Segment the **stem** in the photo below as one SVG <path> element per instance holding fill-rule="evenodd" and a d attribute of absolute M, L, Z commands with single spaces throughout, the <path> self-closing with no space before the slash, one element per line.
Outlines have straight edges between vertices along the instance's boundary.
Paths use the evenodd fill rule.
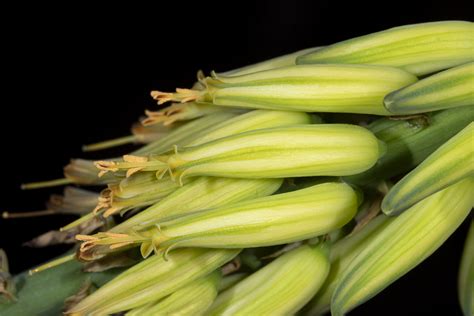
<path fill-rule="evenodd" d="M 61 231 L 66 231 L 78 226 L 94 218 L 95 214 L 91 212 L 83 216 L 67 225 L 58 229 Z"/>
<path fill-rule="evenodd" d="M 81 146 L 84 152 L 88 152 L 106 149 L 110 148 L 127 144 L 133 143 L 137 140 L 135 135 L 129 135 L 122 137 L 113 139 L 95 143 Z"/>
<path fill-rule="evenodd" d="M 37 217 L 51 215 L 58 214 L 56 211 L 52 210 L 42 210 L 42 211 L 22 212 L 17 213 L 3 212 L 2 214 L 2 218 L 7 219 L 24 218 Z"/>
<path fill-rule="evenodd" d="M 71 179 L 65 178 L 61 178 L 59 179 L 49 180 L 45 181 L 26 183 L 21 185 L 21 189 L 24 190 L 37 189 L 51 187 L 60 186 L 74 183 Z"/>
<path fill-rule="evenodd" d="M 37 267 L 29 271 L 30 276 L 34 274 L 62 264 L 70 261 L 75 259 L 75 254 L 73 253 L 74 254 L 67 255 L 56 259 Z"/>

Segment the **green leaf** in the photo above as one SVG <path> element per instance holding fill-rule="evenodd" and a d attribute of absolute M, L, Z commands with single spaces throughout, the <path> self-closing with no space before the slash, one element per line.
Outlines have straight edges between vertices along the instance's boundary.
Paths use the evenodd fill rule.
<path fill-rule="evenodd" d="M 12 303 L 0 304 L 0 314 L 3 316 L 34 315 L 38 316 L 45 315 L 60 315 L 66 298 L 76 293 L 87 278 L 90 278 L 93 284 L 100 286 L 107 282 L 124 269 L 112 269 L 104 272 L 96 273 L 86 273 L 81 271 L 82 265 L 76 261 L 71 261 L 29 276 L 26 271 L 14 277 L 17 289 L 16 296 L 18 300 Z"/>

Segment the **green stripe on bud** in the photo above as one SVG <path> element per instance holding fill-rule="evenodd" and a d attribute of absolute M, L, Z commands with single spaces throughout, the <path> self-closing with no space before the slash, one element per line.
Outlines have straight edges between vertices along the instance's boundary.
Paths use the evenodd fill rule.
<path fill-rule="evenodd" d="M 428 196 L 464 178 L 474 175 L 474 124 L 472 121 L 469 125 L 439 148 L 418 166 L 393 186 L 385 197 L 382 203 L 382 209 L 385 214 L 390 215 L 396 215 Z"/>
<path fill-rule="evenodd" d="M 344 314 L 373 297 L 388 286 L 420 263 L 434 252 L 458 227 L 468 215 L 474 203 L 472 192 L 474 188 L 474 179 L 467 178 L 421 201 L 402 214 L 394 218 L 377 236 L 372 236 L 370 242 L 349 265 L 342 275 L 332 298 L 331 309 L 332 315 L 338 316 Z"/>
<path fill-rule="evenodd" d="M 206 311 L 206 315 L 291 315 L 297 312 L 318 290 L 323 283 L 329 271 L 329 262 L 327 252 L 322 246 L 313 247 L 304 245 L 283 255 L 219 295 L 210 309 Z"/>
<path fill-rule="evenodd" d="M 454 68 L 449 69 L 426 78 L 406 87 L 388 94 L 384 99 L 384 103 L 387 110 L 396 115 L 414 114 L 461 106 L 474 105 L 474 63 L 471 62 Z"/>
<path fill-rule="evenodd" d="M 444 21 L 440 22 L 423 23 L 401 26 L 339 42 L 303 56 L 297 58 L 297 64 L 333 63 L 352 64 L 368 64 L 392 66 L 401 68 L 419 76 L 456 66 L 474 60 L 474 23 L 462 21 Z"/>

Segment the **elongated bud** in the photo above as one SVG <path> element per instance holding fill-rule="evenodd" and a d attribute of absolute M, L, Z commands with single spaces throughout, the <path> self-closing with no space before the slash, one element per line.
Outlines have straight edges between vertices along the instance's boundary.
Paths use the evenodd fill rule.
<path fill-rule="evenodd" d="M 210 102 L 214 105 L 249 108 L 293 111 L 316 112 L 335 112 L 386 115 L 391 114 L 383 107 L 383 99 L 386 94 L 417 81 L 416 77 L 400 69 L 378 66 L 356 65 L 295 65 L 233 77 L 224 77 L 216 75 L 202 80 L 208 89 L 199 91 L 178 89 L 176 93 L 168 93 L 156 92 L 156 98 L 161 104 L 168 101 L 185 102 L 189 101 Z"/>
<path fill-rule="evenodd" d="M 219 138 L 255 129 L 262 128 L 295 124 L 309 123 L 310 119 L 308 115 L 304 113 L 298 113 L 279 111 L 254 111 L 239 116 L 237 112 L 220 111 L 219 112 L 196 119 L 177 128 L 164 137 L 147 145 L 131 154 L 131 156 L 144 155 L 152 154 L 157 155 L 170 151 L 175 145 L 182 146 L 186 145 L 190 143 L 195 145 L 210 141 Z M 82 184 L 99 184 L 116 183 L 120 181 L 120 177 L 111 173 L 101 173 L 101 177 L 98 177 L 98 171 L 93 161 L 78 159 L 74 159 L 65 169 L 65 173 L 68 178 L 72 179 L 72 182 Z M 105 171 L 113 169 L 114 163 L 117 159 L 112 159 L 104 163 L 105 162 L 101 162 L 100 167 Z"/>
<path fill-rule="evenodd" d="M 171 249 L 185 247 L 236 248 L 261 247 L 289 243 L 322 235 L 341 227 L 352 219 L 356 212 L 358 203 L 356 194 L 349 185 L 342 183 L 325 183 L 300 190 L 241 202 L 226 206 L 200 211 L 162 223 L 157 227 L 149 230 L 124 234 L 101 233 L 91 236 L 80 236 L 80 240 L 86 241 L 81 245 L 81 256 L 88 256 L 102 247 L 110 247 L 114 248 L 133 245 L 141 245 L 142 256 L 148 256 L 152 251 L 167 254 Z"/>
<path fill-rule="evenodd" d="M 382 230 L 371 238 L 370 242 L 352 261 L 341 277 L 332 298 L 331 311 L 333 315 L 342 315 L 368 300 L 377 294 L 420 263 L 434 252 L 458 227 L 468 215 L 474 203 L 472 192 L 474 188 L 474 179 L 467 178 L 421 201 L 402 214 L 396 217 Z"/>
<path fill-rule="evenodd" d="M 130 165 L 129 163 L 118 163 L 107 170 L 111 171 L 139 167 L 152 169 L 158 159 L 168 165 L 155 169 L 158 177 L 168 174 L 181 182 L 184 178 L 199 176 L 210 176 L 240 178 L 272 178 L 318 176 L 338 176 L 356 174 L 364 171 L 373 166 L 384 151 L 384 147 L 371 132 L 359 126 L 338 124 L 319 124 L 317 125 L 299 125 L 257 130 L 234 135 L 196 146 L 184 148 L 173 155 L 156 157 L 147 164 Z"/>
<path fill-rule="evenodd" d="M 207 275 L 235 257 L 241 251 L 237 249 L 222 250 L 218 249 L 181 249 L 170 254 L 167 260 L 160 256 L 154 256 L 130 268 L 86 298 L 65 314 L 90 315 L 98 315 L 111 314 L 132 309 L 163 298 L 195 280 Z"/>
<path fill-rule="evenodd" d="M 449 108 L 463 106 L 468 106 L 474 104 L 474 63 L 472 62 L 453 68 L 449 69 L 426 78 L 406 87 L 391 93 L 386 96 L 384 100 L 385 106 L 387 110 L 396 115 L 406 115 L 439 110 Z"/>
<path fill-rule="evenodd" d="M 111 229 L 111 232 L 126 232 L 131 229 L 144 230 L 158 223 L 179 215 L 184 215 L 198 210 L 226 205 L 244 200 L 270 195 L 276 191 L 281 185 L 282 179 L 257 179 L 253 180 L 204 177 L 199 177 L 175 191 L 156 204 L 150 207 Z"/>
<path fill-rule="evenodd" d="M 129 311 L 125 316 L 158 315 L 190 315 L 204 315 L 204 313 L 211 305 L 217 295 L 219 282 L 221 278 L 220 272 L 216 271 L 207 276 L 194 281 L 173 293 L 167 297 L 156 302 L 153 302 Z"/>
<path fill-rule="evenodd" d="M 327 251 L 319 246 L 312 246 L 304 245 L 281 256 L 219 295 L 214 303 L 206 313 L 208 315 L 231 315 L 235 314 L 246 315 L 291 315 L 295 313 L 316 293 L 323 283 L 329 271 L 330 266 Z"/>
<path fill-rule="evenodd" d="M 459 108 L 424 114 L 425 116 L 409 120 L 395 120 L 387 118 L 382 118 L 371 123 L 368 127 L 375 135 L 387 145 L 386 152 L 377 162 L 374 166 L 365 172 L 344 178 L 345 181 L 360 185 L 376 184 L 381 180 L 387 179 L 407 172 L 414 168 L 439 147 L 457 133 L 474 120 L 474 108 L 468 106 Z"/>
<path fill-rule="evenodd" d="M 310 123 L 312 119 L 305 113 L 301 113 L 278 111 L 272 111 L 258 110 L 242 114 L 208 128 L 202 134 L 198 133 L 194 135 L 193 139 L 188 138 L 185 144 L 187 146 L 194 146 L 217 139 L 236 134 L 252 130 L 271 127 Z M 125 155 L 122 161 L 99 161 L 94 164 L 99 168 L 101 177 L 108 172 L 112 172 L 128 176 L 140 171 L 161 170 L 156 175 L 162 177 L 167 171 L 167 166 L 160 156 L 153 156 L 143 157 L 132 155 Z M 178 144 L 172 144 L 176 150 Z M 173 148 L 171 144 L 167 151 Z"/>
<path fill-rule="evenodd" d="M 336 43 L 297 58 L 297 64 L 330 63 L 384 65 L 398 67 L 419 76 L 456 66 L 473 60 L 474 38 L 474 26 L 472 22 L 458 21 L 445 21 L 441 22 L 424 23 L 401 26 Z"/>
<path fill-rule="evenodd" d="M 474 314 L 474 220 L 471 220 L 470 228 L 466 239 L 459 272 L 458 289 L 459 299 L 462 310 L 465 316 L 469 316 Z"/>
<path fill-rule="evenodd" d="M 428 196 L 464 178 L 469 177 L 474 175 L 474 123 L 471 122 L 469 125 L 439 148 L 418 166 L 393 186 L 385 197 L 382 203 L 382 209 L 385 214 L 390 215 L 396 215 Z"/>

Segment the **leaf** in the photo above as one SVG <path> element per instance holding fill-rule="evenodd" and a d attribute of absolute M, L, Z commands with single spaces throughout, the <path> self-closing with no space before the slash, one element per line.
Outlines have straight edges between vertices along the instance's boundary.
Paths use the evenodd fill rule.
<path fill-rule="evenodd" d="M 120 269 L 114 269 L 99 273 L 86 273 L 81 271 L 82 266 L 79 262 L 71 261 L 55 267 L 30 276 L 25 272 L 13 277 L 17 287 L 17 303 L 0 304 L 0 315 L 5 316 L 32 315 L 39 316 L 60 315 L 64 306 L 64 301 L 69 297 L 77 293 L 88 277 L 91 279 L 92 283 L 98 286 L 102 285 L 124 270 Z"/>

